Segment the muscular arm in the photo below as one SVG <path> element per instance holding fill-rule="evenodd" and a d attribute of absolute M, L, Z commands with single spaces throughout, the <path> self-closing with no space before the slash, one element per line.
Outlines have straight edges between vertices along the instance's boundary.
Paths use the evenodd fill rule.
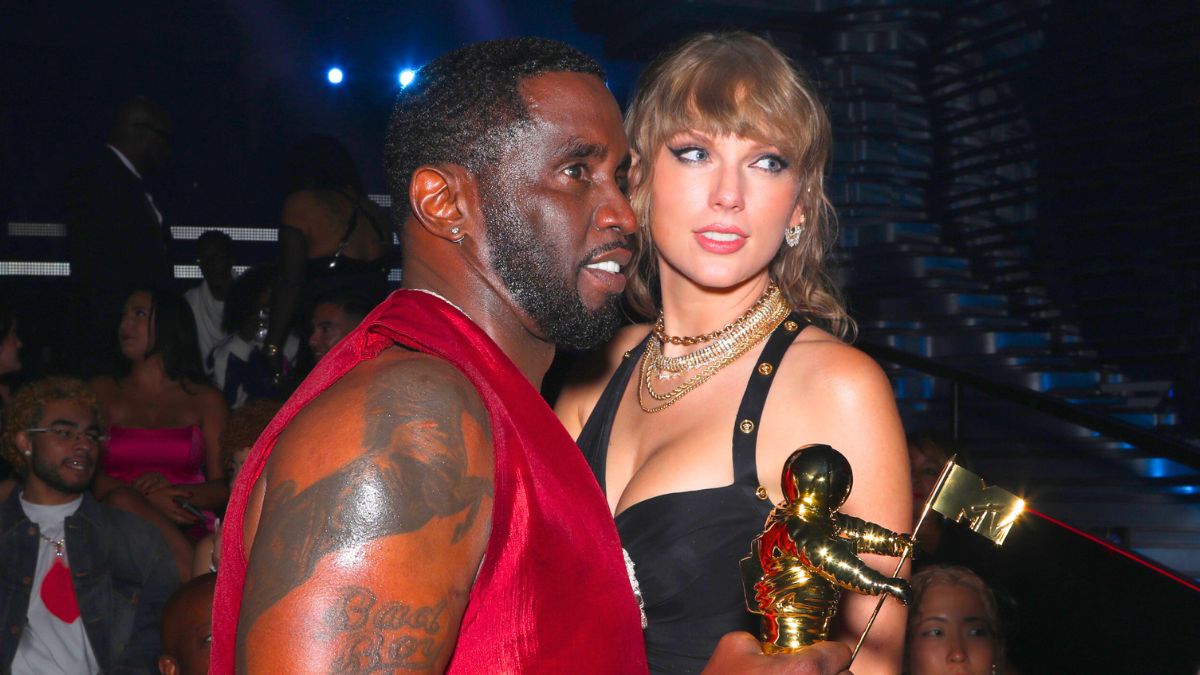
<path fill-rule="evenodd" d="M 490 521 L 493 466 L 489 419 L 476 393 L 463 376 L 446 364 L 424 356 L 387 354 L 360 366 L 307 407 L 279 440 L 266 468 L 266 491 L 250 557 L 238 637 L 238 663 L 240 672 L 280 672 L 297 669 L 350 673 L 399 670 L 440 673 L 450 658 L 471 585 L 486 546 Z"/>

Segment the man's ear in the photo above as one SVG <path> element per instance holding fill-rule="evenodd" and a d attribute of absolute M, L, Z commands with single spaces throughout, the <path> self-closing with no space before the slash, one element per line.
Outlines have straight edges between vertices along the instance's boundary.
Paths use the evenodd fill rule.
<path fill-rule="evenodd" d="M 424 165 L 415 170 L 410 183 L 409 196 L 413 215 L 425 230 L 437 237 L 453 243 L 460 243 L 468 236 L 474 236 L 475 212 L 478 192 L 474 176 L 464 168 L 456 165 L 444 165 L 434 166 Z"/>
<path fill-rule="evenodd" d="M 14 434 L 14 440 L 16 443 L 18 449 L 24 454 L 30 454 L 32 450 L 32 440 L 27 432 L 21 431 Z"/>
<path fill-rule="evenodd" d="M 172 657 L 164 655 L 159 657 L 158 662 L 158 667 L 160 675 L 178 675 L 178 665 Z"/>

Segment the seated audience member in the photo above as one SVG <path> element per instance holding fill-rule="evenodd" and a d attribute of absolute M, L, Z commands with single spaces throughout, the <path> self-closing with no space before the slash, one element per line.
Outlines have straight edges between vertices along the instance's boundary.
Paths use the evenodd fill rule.
<path fill-rule="evenodd" d="M 133 515 L 99 503 L 86 491 L 101 462 L 104 411 L 95 396 L 80 380 L 53 377 L 30 384 L 18 391 L 5 413 L 9 424 L 0 440 L 0 453 L 17 467 L 22 486 L 0 505 L 0 611 L 5 629 L 0 637 L 0 672 L 19 674 L 151 673 L 160 651 L 157 623 L 164 604 L 180 582 L 171 553 L 154 527 Z"/>
<path fill-rule="evenodd" d="M 329 350 L 358 325 L 373 308 L 375 304 L 364 297 L 351 292 L 336 292 L 319 298 L 312 312 L 312 330 L 308 342 L 315 360 L 319 361 Z"/>
<path fill-rule="evenodd" d="M 182 577 L 188 577 L 194 556 L 192 542 L 210 529 L 213 520 L 212 511 L 223 509 L 229 493 L 222 462 L 219 440 L 229 412 L 221 394 L 208 385 L 199 361 L 195 325 L 186 302 L 177 293 L 138 291 L 128 296 L 118 332 L 126 373 L 118 378 L 98 378 L 92 384 L 110 422 L 108 449 L 92 490 L 98 499 L 133 512 L 159 527 L 172 549 Z"/>
<path fill-rule="evenodd" d="M 912 577 L 913 603 L 910 607 L 907 637 L 906 672 L 910 675 L 996 675 L 1005 672 L 1005 648 L 996 598 L 990 588 L 972 571 L 964 567 L 934 565 L 921 570 Z"/>
<path fill-rule="evenodd" d="M 228 334 L 222 327 L 224 303 L 233 281 L 233 251 L 231 237 L 220 230 L 210 230 L 201 234 L 197 241 L 197 258 L 203 281 L 185 293 L 185 298 L 190 306 L 196 323 L 199 349 L 202 363 L 206 363 L 206 372 L 211 375 L 211 370 L 207 366 L 207 359 L 215 345 L 222 341 Z"/>
<path fill-rule="evenodd" d="M 281 407 L 282 401 L 264 398 L 252 400 L 232 413 L 221 441 L 223 460 L 232 486 L 242 465 L 258 437 Z M 213 532 L 196 543 L 193 569 L 193 575 L 197 576 L 216 571 L 219 556 L 220 522 L 218 521 Z"/>
<path fill-rule="evenodd" d="M 216 575 L 209 573 L 194 578 L 182 585 L 169 600 L 163 613 L 161 626 L 162 654 L 158 660 L 159 675 L 207 675 L 209 668 L 209 658 L 212 635 L 212 606 Z"/>
<path fill-rule="evenodd" d="M 274 271 L 270 266 L 260 266 L 248 270 L 235 280 L 225 305 L 223 327 L 229 336 L 214 348 L 210 358 L 214 382 L 232 408 L 236 409 L 252 398 L 271 396 L 275 382 L 273 369 L 263 350 L 263 342 L 269 318 Z M 283 350 L 283 375 L 287 375 L 294 366 L 300 340 L 289 334 Z"/>

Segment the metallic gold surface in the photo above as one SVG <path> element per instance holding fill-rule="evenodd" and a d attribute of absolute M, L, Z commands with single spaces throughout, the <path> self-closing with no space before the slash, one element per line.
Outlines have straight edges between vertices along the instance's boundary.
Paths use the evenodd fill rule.
<path fill-rule="evenodd" d="M 973 531 L 990 539 L 998 545 L 1003 543 L 1014 523 L 1024 510 L 1025 502 L 1013 494 L 995 486 L 987 486 L 980 477 L 954 464 L 940 489 L 933 499 L 931 508 L 951 520 L 965 524 Z"/>
<path fill-rule="evenodd" d="M 856 554 L 870 553 L 897 556 L 911 551 L 911 537 L 838 512 L 852 488 L 852 471 L 846 458 L 828 445 L 809 445 L 795 451 L 785 463 L 781 482 L 785 499 L 768 514 L 763 533 L 752 542 L 751 555 L 740 562 L 748 610 L 761 616 L 759 637 L 766 654 L 793 652 L 812 643 L 828 639 L 830 623 L 836 611 L 840 588 L 871 595 L 889 593 L 907 604 L 912 591 L 904 579 L 885 576 L 862 562 Z"/>

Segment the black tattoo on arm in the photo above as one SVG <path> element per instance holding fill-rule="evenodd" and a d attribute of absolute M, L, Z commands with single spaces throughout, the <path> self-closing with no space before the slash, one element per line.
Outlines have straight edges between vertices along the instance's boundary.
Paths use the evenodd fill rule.
<path fill-rule="evenodd" d="M 461 516 L 447 544 L 459 541 L 472 527 L 484 498 L 493 496 L 492 480 L 467 474 L 468 462 L 464 426 L 470 423 L 481 431 L 488 446 L 491 442 L 489 421 L 476 393 L 458 379 L 448 380 L 444 364 L 414 361 L 380 375 L 367 390 L 363 408 L 364 430 L 360 456 L 297 493 L 295 481 L 286 480 L 268 490 L 264 498 L 262 523 L 254 541 L 252 566 L 260 572 L 248 576 L 239 628 L 239 664 L 244 672 L 245 639 L 261 615 L 294 589 L 307 581 L 322 558 L 333 552 L 392 535 L 419 531 L 434 518 Z M 344 601 L 342 615 L 350 622 L 349 609 L 364 601 L 351 598 Z M 424 659 L 433 648 L 423 644 L 410 657 Z M 320 452 L 320 448 L 299 448 L 303 452 Z"/>
<path fill-rule="evenodd" d="M 380 602 L 370 589 L 357 586 L 347 586 L 340 589 L 337 604 L 327 611 L 323 621 L 331 637 L 339 643 L 339 649 L 331 669 L 333 673 L 391 672 L 395 670 L 432 668 L 448 642 L 447 636 L 440 635 L 446 603 L 445 599 L 432 606 L 414 607 L 399 601 Z"/>

